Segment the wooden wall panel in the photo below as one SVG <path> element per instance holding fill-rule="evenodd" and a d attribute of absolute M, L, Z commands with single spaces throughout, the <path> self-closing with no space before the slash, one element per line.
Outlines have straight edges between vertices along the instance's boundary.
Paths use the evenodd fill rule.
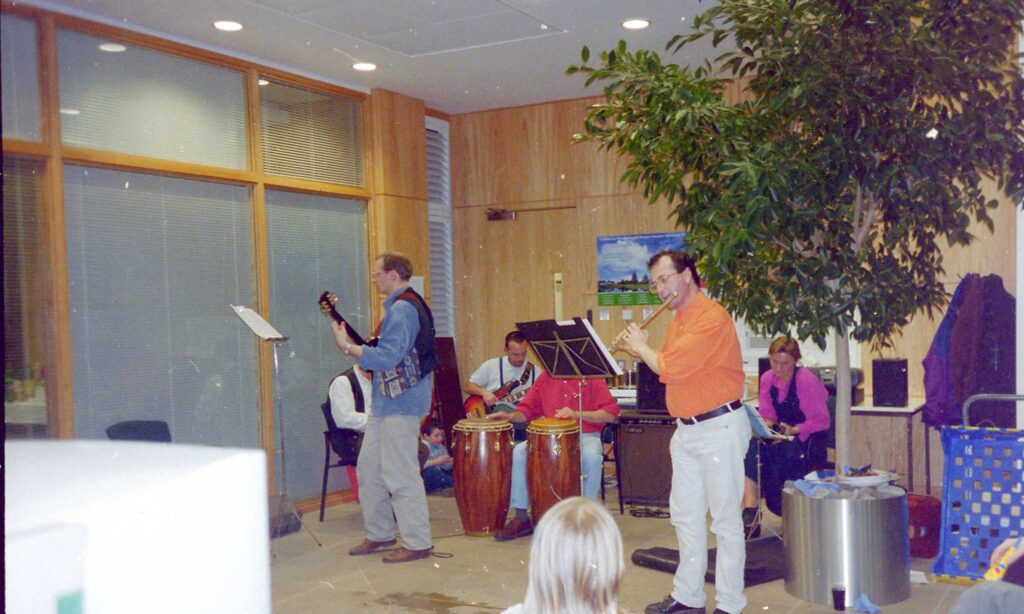
<path fill-rule="evenodd" d="M 374 88 L 368 101 L 371 172 L 370 183 L 372 195 L 368 205 L 369 247 L 369 263 L 382 251 L 400 251 L 411 259 L 415 274 L 424 277 L 424 296 L 430 301 L 429 250 L 429 222 L 427 198 L 425 124 L 425 106 L 423 101 L 390 91 Z M 381 317 L 380 300 L 372 302 L 375 321 Z"/>
<path fill-rule="evenodd" d="M 368 214 L 370 230 L 369 246 L 372 258 L 384 251 L 395 251 L 402 252 L 411 259 L 415 275 L 425 277 L 425 296 L 429 301 L 429 264 L 430 258 L 428 205 L 426 199 L 415 199 L 383 194 L 374 196 L 369 203 Z"/>
<path fill-rule="evenodd" d="M 371 165 L 371 188 L 373 193 L 407 197 L 427 200 L 425 125 L 425 106 L 423 101 L 383 89 L 373 89 L 368 101 L 369 123 L 369 136 L 372 144 Z"/>
<path fill-rule="evenodd" d="M 516 321 L 552 317 L 552 273 L 563 272 L 565 317 L 582 316 L 592 308 L 598 333 L 608 343 L 624 325 L 622 307 L 608 307 L 610 320 L 600 321 L 596 293 L 596 237 L 604 235 L 663 232 L 676 229 L 670 208 L 663 203 L 648 205 L 641 193 L 619 182 L 626 161 L 589 143 L 572 144 L 572 134 L 581 131 L 586 106 L 599 99 L 591 98 L 454 116 L 450 120 L 452 167 L 454 262 L 456 277 L 457 351 L 464 378 L 485 359 L 500 353 L 502 337 Z M 1006 202 L 993 215 L 997 232 L 978 229 L 978 240 L 969 248 L 951 249 L 945 258 L 950 293 L 962 274 L 973 271 L 999 274 L 1011 285 L 1015 274 L 1014 208 Z M 854 423 L 854 458 L 864 458 L 878 466 L 905 471 L 905 422 L 897 419 L 856 417 Z M 911 394 L 922 394 L 920 365 L 938 324 L 921 315 L 913 320 L 889 356 L 907 356 L 911 365 Z M 918 420 L 914 429 L 915 490 L 924 491 L 923 428 Z M 932 431 L 932 491 L 941 487 L 941 451 L 936 432 Z M 517 221 L 488 222 L 484 213 L 488 207 L 519 211 Z M 661 344 L 667 315 L 651 327 L 653 344 Z M 734 87 L 725 92 L 730 100 L 739 100 L 740 88 Z M 864 364 L 870 365 L 870 348 L 863 347 Z M 642 320 L 642 308 L 633 308 L 633 320 Z"/>

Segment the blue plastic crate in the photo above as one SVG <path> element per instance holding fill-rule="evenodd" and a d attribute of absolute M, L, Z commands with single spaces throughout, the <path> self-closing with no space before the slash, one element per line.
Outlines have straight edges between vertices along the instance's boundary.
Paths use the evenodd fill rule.
<path fill-rule="evenodd" d="M 1024 534 L 1024 431 L 1017 429 L 995 429 L 947 426 L 942 429 L 941 435 L 945 457 L 939 554 L 932 569 L 938 580 L 971 583 L 981 580 L 988 568 L 991 551 L 1006 538 Z"/>

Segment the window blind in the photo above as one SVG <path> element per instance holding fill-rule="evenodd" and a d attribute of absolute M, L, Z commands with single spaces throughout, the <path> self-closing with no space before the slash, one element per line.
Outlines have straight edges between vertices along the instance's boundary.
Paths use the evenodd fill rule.
<path fill-rule="evenodd" d="M 113 423 L 133 419 L 167 420 L 174 442 L 260 448 L 255 337 L 229 306 L 253 304 L 252 237 L 249 189 L 245 187 L 112 170 L 65 165 L 64 178 L 76 437 L 105 439 L 105 429 Z"/>
<path fill-rule="evenodd" d="M 0 74 L 2 74 L 2 89 L 0 95 L 2 101 L 3 137 L 40 141 L 40 128 L 38 78 L 38 65 L 36 41 L 36 27 L 34 21 L 0 12 Z"/>
<path fill-rule="evenodd" d="M 247 168 L 246 119 L 242 72 L 228 69 L 126 43 L 121 43 L 62 28 L 57 37 L 62 139 L 64 144 L 193 163 L 239 169 Z M 121 51 L 103 51 L 115 43 Z"/>
<path fill-rule="evenodd" d="M 430 246 L 431 305 L 438 336 L 455 337 L 454 280 L 452 257 L 452 221 L 450 187 L 449 147 L 447 122 L 429 122 L 426 132 L 426 144 Z"/>
<path fill-rule="evenodd" d="M 45 363 L 42 279 L 41 232 L 39 217 L 41 206 L 40 171 L 35 163 L 6 156 L 3 160 L 3 196 L 4 360 L 5 374 L 17 380 L 29 378 L 36 373 L 26 373 Z"/>
<path fill-rule="evenodd" d="M 359 187 L 363 186 L 363 137 L 362 104 L 358 101 L 338 96 L 324 94 L 263 79 L 267 83 L 259 88 L 263 149 L 264 171 L 271 174 L 329 182 Z"/>
<path fill-rule="evenodd" d="M 328 318 L 320 312 L 317 300 L 321 293 L 330 290 L 338 295 L 337 311 L 366 338 L 372 331 L 370 307 L 366 212 L 365 202 L 284 191 L 268 190 L 266 194 L 271 307 L 269 320 L 288 340 L 279 351 L 281 377 L 274 383 L 281 402 L 284 423 L 288 494 L 294 499 L 320 495 L 323 461 L 323 432 L 327 427 L 319 407 L 327 397 L 329 384 L 334 377 L 354 363 L 339 351 L 333 339 Z M 343 472 L 332 472 L 332 489 L 348 484 Z M 274 476 L 282 475 L 278 466 Z"/>

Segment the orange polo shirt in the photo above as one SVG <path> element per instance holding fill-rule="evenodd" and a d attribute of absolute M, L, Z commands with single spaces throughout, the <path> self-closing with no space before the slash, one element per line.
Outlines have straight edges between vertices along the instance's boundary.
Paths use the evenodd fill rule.
<path fill-rule="evenodd" d="M 669 413 L 675 417 L 691 418 L 724 404 L 741 398 L 744 378 L 741 350 L 733 321 L 725 309 L 702 293 L 698 293 L 681 313 L 676 313 L 670 323 L 665 342 L 658 356 L 660 381 L 666 385 L 666 400 Z"/>

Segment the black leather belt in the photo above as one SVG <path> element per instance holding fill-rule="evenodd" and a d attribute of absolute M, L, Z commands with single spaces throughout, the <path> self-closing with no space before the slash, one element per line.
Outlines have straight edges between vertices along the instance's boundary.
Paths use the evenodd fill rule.
<path fill-rule="evenodd" d="M 738 400 L 722 405 L 709 411 L 691 418 L 676 418 L 683 424 L 692 425 L 721 416 L 741 408 L 743 405 L 740 400 Z"/>

